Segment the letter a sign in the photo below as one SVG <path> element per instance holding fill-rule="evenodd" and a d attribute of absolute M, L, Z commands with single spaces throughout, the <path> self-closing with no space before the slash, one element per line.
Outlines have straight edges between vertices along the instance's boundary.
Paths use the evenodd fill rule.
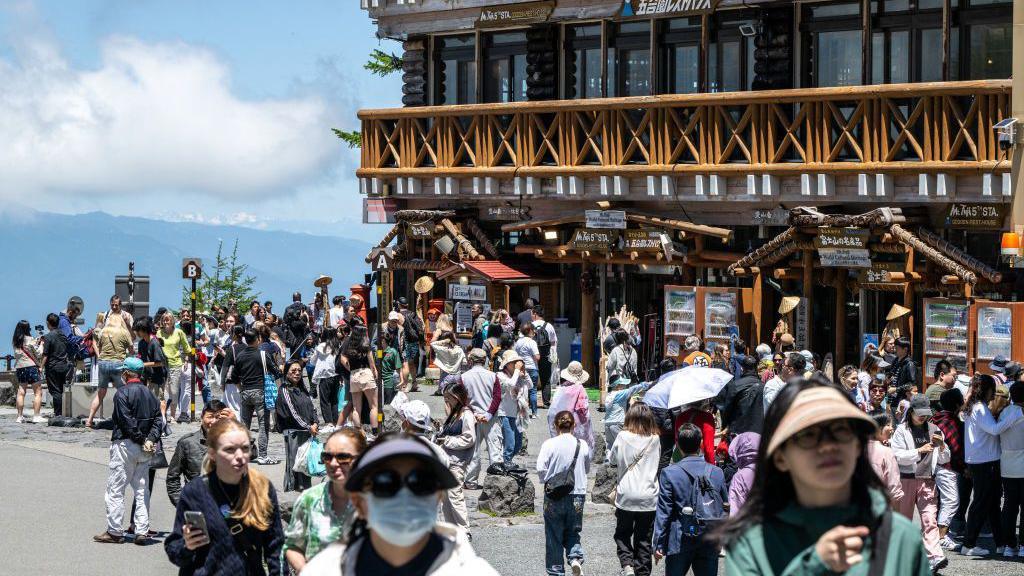
<path fill-rule="evenodd" d="M 183 279 L 195 280 L 201 278 L 202 272 L 202 261 L 198 258 L 185 258 L 183 261 Z"/>
<path fill-rule="evenodd" d="M 385 271 L 389 271 L 392 269 L 393 259 L 392 253 L 390 249 L 375 248 L 371 254 L 370 263 L 374 272 Z"/>

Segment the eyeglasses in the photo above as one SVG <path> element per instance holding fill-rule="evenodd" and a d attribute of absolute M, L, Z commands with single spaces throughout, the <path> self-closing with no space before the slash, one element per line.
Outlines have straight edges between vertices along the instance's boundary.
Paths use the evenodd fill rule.
<path fill-rule="evenodd" d="M 396 472 L 392 470 L 382 470 L 373 474 L 368 480 L 369 490 L 375 497 L 386 498 L 394 497 L 401 489 L 404 484 L 415 496 L 424 496 L 435 493 L 441 488 L 440 482 L 432 473 L 421 470 L 414 470 L 410 472 L 403 478 Z"/>
<path fill-rule="evenodd" d="M 348 464 L 354 461 L 357 457 L 357 455 L 344 452 L 333 453 L 325 451 L 321 453 L 321 462 L 325 465 L 336 459 L 339 464 Z"/>
<path fill-rule="evenodd" d="M 789 440 L 801 449 L 812 449 L 818 447 L 824 440 L 826 436 L 834 442 L 844 444 L 852 441 L 856 435 L 850 423 L 844 420 L 839 420 L 807 428 L 793 435 Z"/>

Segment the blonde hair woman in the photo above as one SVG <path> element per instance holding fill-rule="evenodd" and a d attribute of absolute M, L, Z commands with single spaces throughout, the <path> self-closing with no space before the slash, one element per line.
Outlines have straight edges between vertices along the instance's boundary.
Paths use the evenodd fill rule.
<path fill-rule="evenodd" d="M 250 442 L 248 431 L 235 419 L 223 419 L 214 424 L 206 436 L 208 451 L 203 475 L 190 482 L 182 491 L 176 512 L 173 530 L 165 542 L 165 550 L 171 562 L 180 567 L 179 574 L 222 573 L 256 575 L 281 574 L 281 554 L 284 537 L 276 492 L 267 477 L 258 471 L 249 468 Z M 186 510 L 190 516 L 186 522 Z M 201 518 L 193 516 L 197 511 Z"/>

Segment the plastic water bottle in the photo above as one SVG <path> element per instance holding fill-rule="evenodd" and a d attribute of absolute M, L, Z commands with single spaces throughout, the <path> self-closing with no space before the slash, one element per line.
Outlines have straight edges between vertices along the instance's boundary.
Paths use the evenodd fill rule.
<path fill-rule="evenodd" d="M 578 332 L 574 337 L 571 344 L 571 350 L 570 354 L 571 360 L 576 361 L 582 361 L 582 341 L 581 336 Z"/>

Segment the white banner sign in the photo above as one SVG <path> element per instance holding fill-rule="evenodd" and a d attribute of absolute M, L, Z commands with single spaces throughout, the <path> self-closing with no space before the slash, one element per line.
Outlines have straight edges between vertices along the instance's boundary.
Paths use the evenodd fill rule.
<path fill-rule="evenodd" d="M 819 248 L 818 253 L 823 267 L 856 268 L 871 268 L 870 250 L 866 249 L 832 248 Z"/>
<path fill-rule="evenodd" d="M 458 301 L 487 301 L 487 286 L 470 284 L 466 285 L 455 283 L 448 283 L 448 299 Z"/>
<path fill-rule="evenodd" d="M 586 228 L 613 229 L 626 229 L 626 215 L 625 211 L 615 210 L 585 210 Z"/>

